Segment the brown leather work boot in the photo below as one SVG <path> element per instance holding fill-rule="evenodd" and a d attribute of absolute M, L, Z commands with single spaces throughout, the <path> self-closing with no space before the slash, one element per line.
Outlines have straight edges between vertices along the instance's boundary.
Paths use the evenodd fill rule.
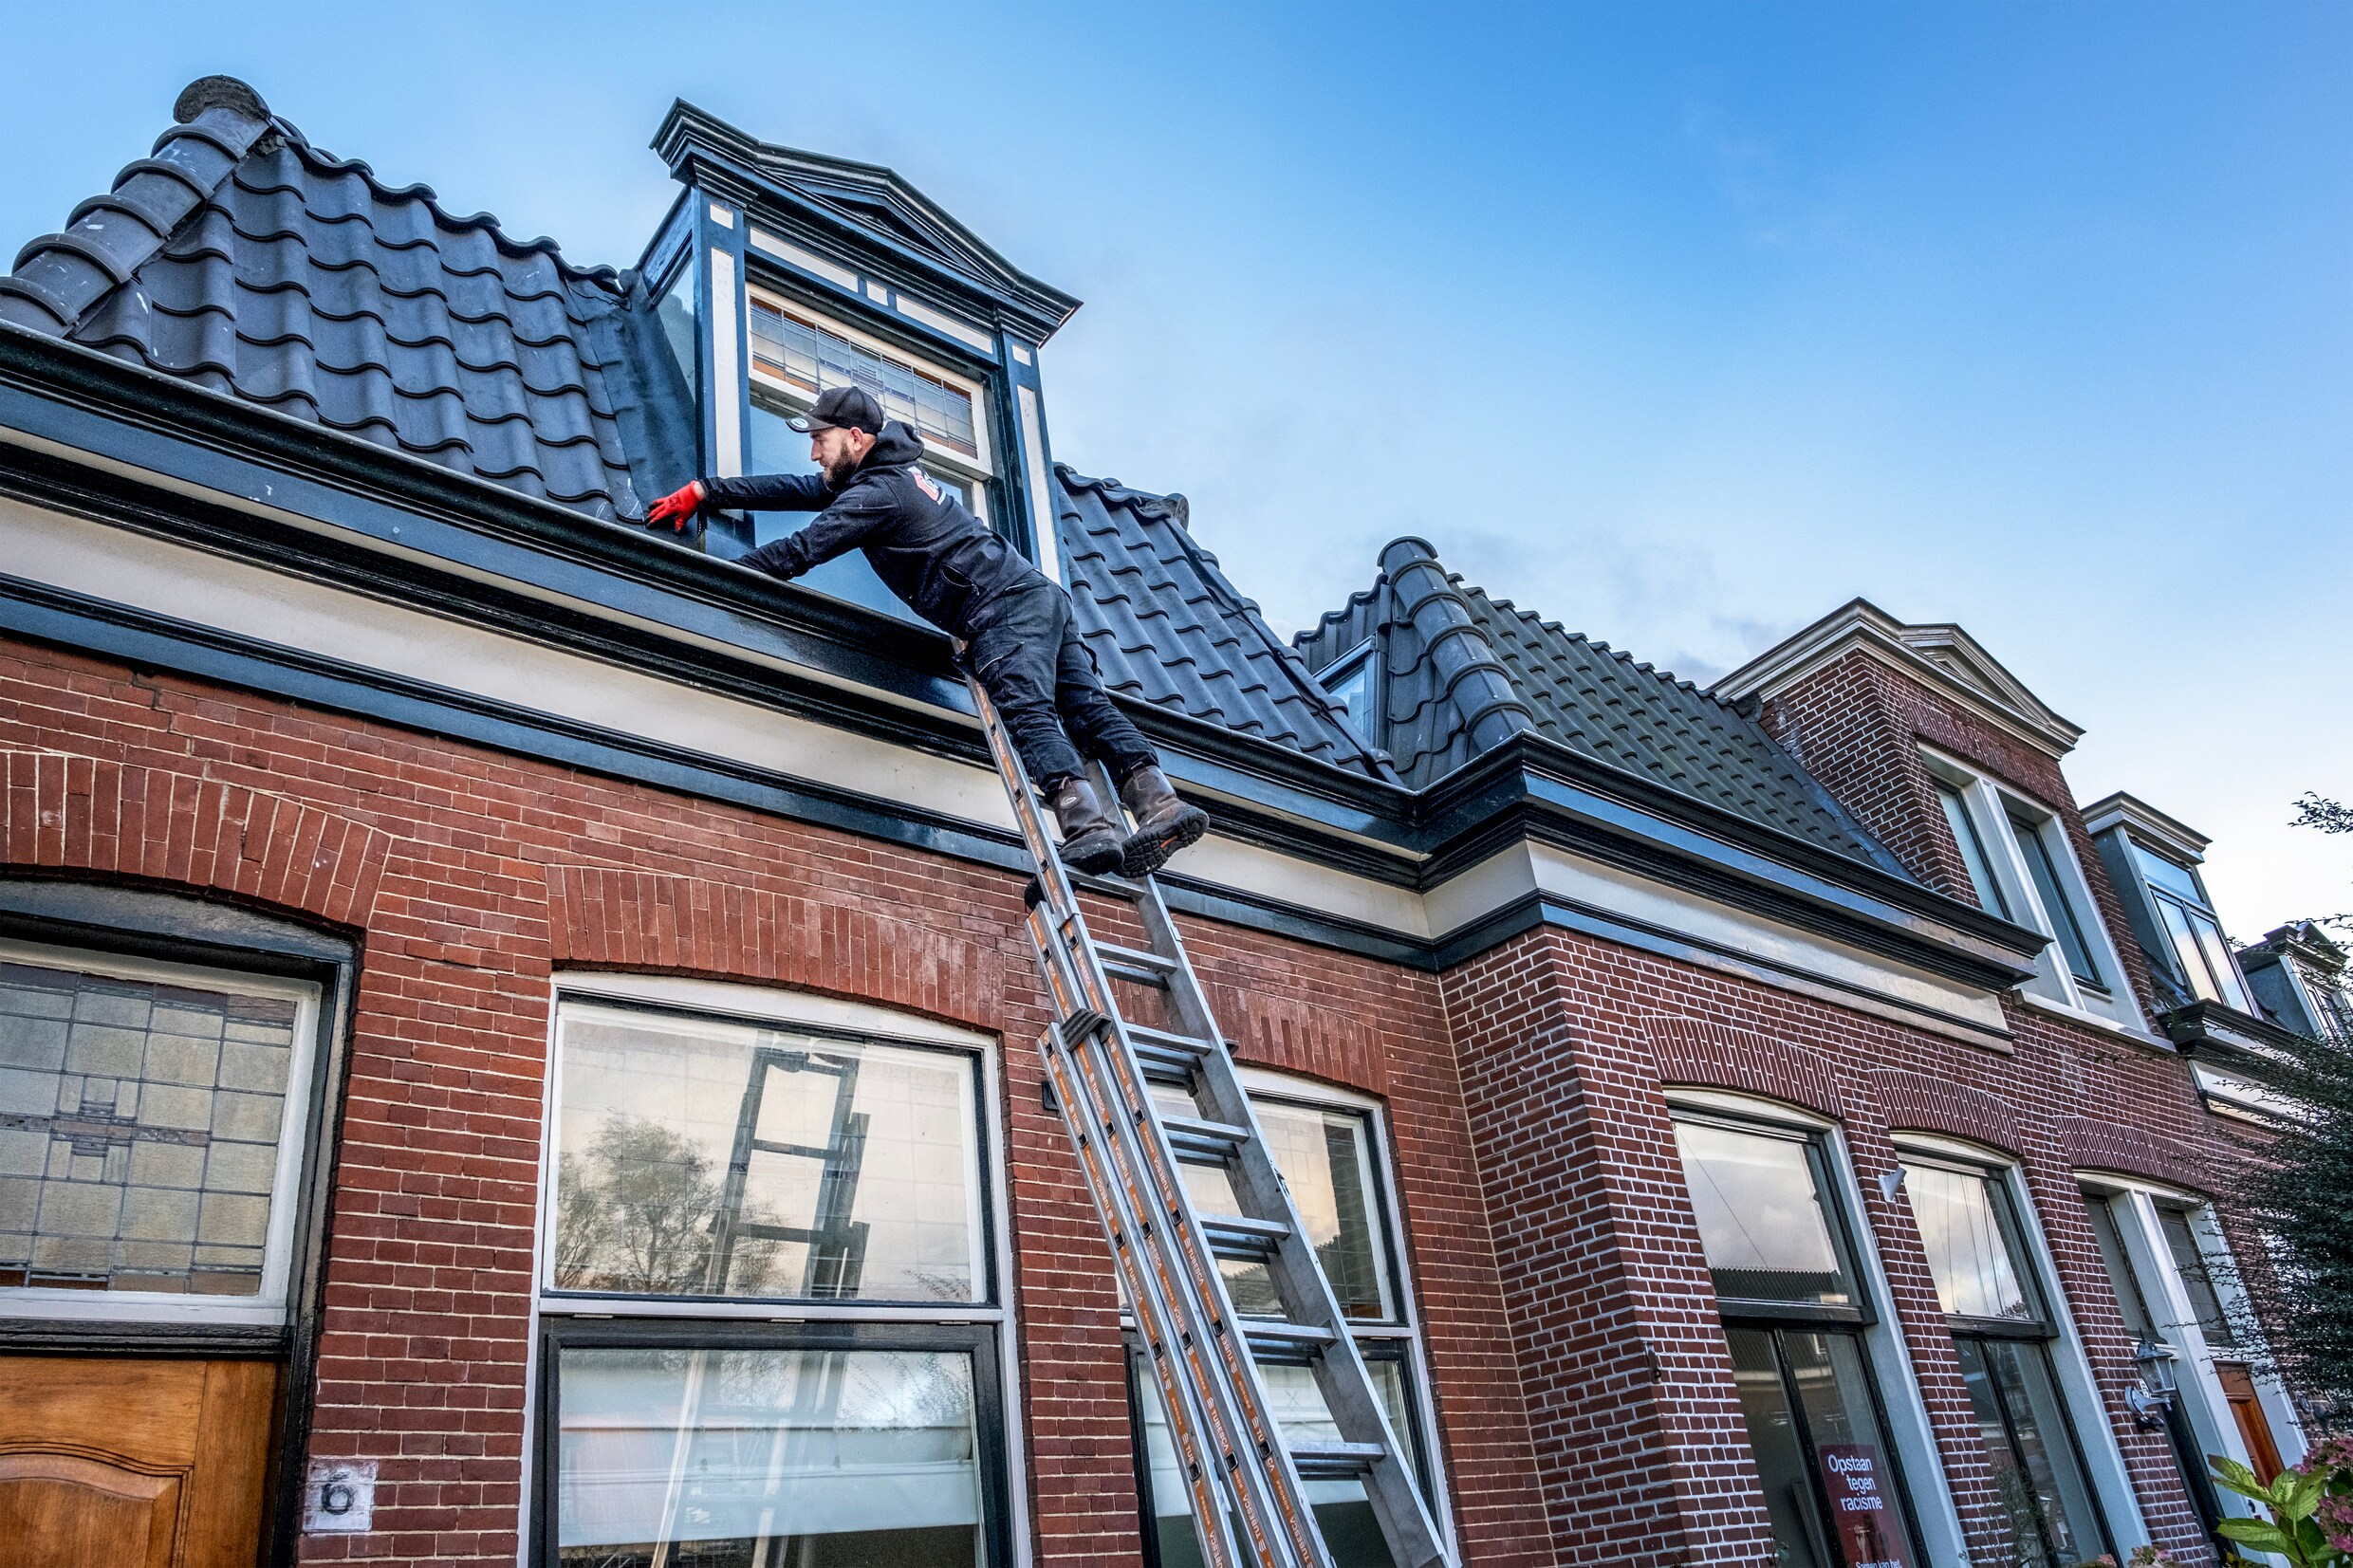
<path fill-rule="evenodd" d="M 1117 823 L 1084 778 L 1074 775 L 1061 782 L 1048 801 L 1061 831 L 1060 854 L 1066 866 L 1084 875 L 1102 876 L 1121 870 L 1124 860 L 1124 839 Z"/>
<path fill-rule="evenodd" d="M 1121 799 L 1135 821 L 1135 829 L 1126 841 L 1123 865 L 1125 875 L 1136 878 L 1153 874 L 1178 851 L 1200 839 L 1209 825 L 1208 814 L 1179 799 L 1158 766 L 1145 766 L 1129 776 L 1120 786 Z"/>

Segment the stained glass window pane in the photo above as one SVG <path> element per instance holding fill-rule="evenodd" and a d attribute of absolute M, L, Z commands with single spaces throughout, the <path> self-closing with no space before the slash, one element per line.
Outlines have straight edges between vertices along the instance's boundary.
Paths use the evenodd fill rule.
<path fill-rule="evenodd" d="M 1997 1211 L 1997 1198 L 1987 1177 L 1931 1166 L 1906 1165 L 1905 1188 L 1944 1313 L 1973 1318 L 2033 1320 L 2038 1315 L 2028 1297 Z"/>
<path fill-rule="evenodd" d="M 564 1009 L 556 1206 L 547 1266 L 553 1288 L 619 1294 L 936 1301 L 977 1301 L 987 1290 L 973 1058 L 719 1021 L 570 1004 Z"/>
<path fill-rule="evenodd" d="M 981 1512 L 971 1356 L 958 1352 L 667 1349 L 569 1349 L 561 1354 L 557 1560 L 583 1568 L 766 1568 L 771 1564 L 889 1564 L 896 1568 L 969 1568 L 979 1559 Z"/>
<path fill-rule="evenodd" d="M 251 1298 L 261 1293 L 287 1098 L 296 1063 L 298 1004 L 289 998 L 143 981 L 34 964 L 0 962 L 0 1285 Z"/>
<path fill-rule="evenodd" d="M 1804 1142 L 1693 1122 L 1677 1122 L 1677 1135 L 1704 1248 L 1719 1297 L 1749 1300 L 1845 1304 L 1852 1301 Z"/>

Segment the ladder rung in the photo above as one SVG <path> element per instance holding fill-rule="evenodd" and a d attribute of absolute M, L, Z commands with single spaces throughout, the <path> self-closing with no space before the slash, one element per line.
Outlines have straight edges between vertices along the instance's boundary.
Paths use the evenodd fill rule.
<path fill-rule="evenodd" d="M 1126 1027 L 1127 1038 L 1146 1077 L 1158 1081 L 1185 1082 L 1212 1049 L 1210 1041 L 1133 1024 Z"/>
<path fill-rule="evenodd" d="M 1221 1258 L 1249 1262 L 1262 1261 L 1291 1235 L 1290 1227 L 1285 1222 L 1262 1220 L 1232 1215 L 1201 1216 L 1200 1222 L 1214 1253 Z"/>
<path fill-rule="evenodd" d="M 1139 901 L 1144 895 L 1140 884 L 1119 876 L 1098 876 L 1070 872 L 1067 878 L 1075 888 L 1108 897 L 1133 902 Z"/>
<path fill-rule="evenodd" d="M 1176 961 L 1152 952 L 1097 941 L 1094 950 L 1106 972 L 1113 977 L 1150 987 L 1165 987 L 1178 967 Z"/>
<path fill-rule="evenodd" d="M 1307 1325 L 1267 1321 L 1246 1321 L 1243 1326 L 1245 1338 L 1258 1361 L 1287 1364 L 1308 1364 L 1335 1341 L 1333 1331 Z"/>
<path fill-rule="evenodd" d="M 1302 1480 L 1340 1480 L 1363 1476 L 1387 1456 L 1383 1445 L 1348 1443 L 1333 1441 L 1298 1444 L 1289 1448 L 1290 1456 Z"/>
<path fill-rule="evenodd" d="M 1182 1163 L 1224 1165 L 1231 1159 L 1240 1144 L 1250 1140 L 1249 1129 L 1176 1115 L 1162 1114 L 1161 1120 L 1173 1151 Z"/>

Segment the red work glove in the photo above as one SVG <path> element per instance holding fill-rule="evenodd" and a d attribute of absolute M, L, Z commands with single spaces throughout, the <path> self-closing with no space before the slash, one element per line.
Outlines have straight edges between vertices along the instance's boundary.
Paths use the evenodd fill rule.
<path fill-rule="evenodd" d="M 668 525 L 676 532 L 681 532 L 697 512 L 707 493 L 704 484 L 698 479 L 654 502 L 647 511 L 647 526 L 654 527 Z"/>

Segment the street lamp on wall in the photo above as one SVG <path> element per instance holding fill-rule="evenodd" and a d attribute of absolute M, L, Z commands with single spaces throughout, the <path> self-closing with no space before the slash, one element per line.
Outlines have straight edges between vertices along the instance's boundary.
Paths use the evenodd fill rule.
<path fill-rule="evenodd" d="M 2139 1380 L 2125 1391 L 2125 1401 L 2140 1427 L 2153 1429 L 2163 1426 L 2172 1409 L 2177 1386 L 2176 1372 L 2177 1354 L 2170 1346 L 2152 1338 L 2139 1340 L 2134 1349 Z"/>

